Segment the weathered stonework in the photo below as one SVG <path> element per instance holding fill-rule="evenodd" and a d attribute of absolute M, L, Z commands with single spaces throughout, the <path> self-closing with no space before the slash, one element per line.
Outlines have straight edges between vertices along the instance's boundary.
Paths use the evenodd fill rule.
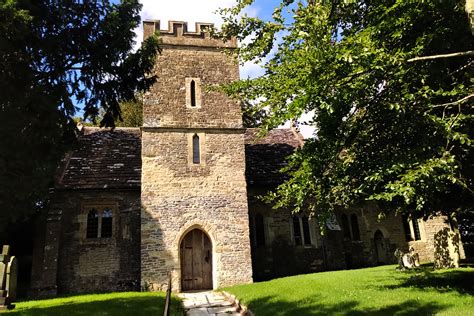
<path fill-rule="evenodd" d="M 208 37 L 208 33 L 204 32 L 190 33 L 181 31 L 186 28 L 187 23 L 171 21 L 169 25 L 169 31 L 160 31 L 161 46 L 163 50 L 162 54 L 158 56 L 155 68 L 155 73 L 158 77 L 156 84 L 145 94 L 144 111 L 144 127 L 204 128 L 242 128 L 242 120 L 240 108 L 237 102 L 229 100 L 224 94 L 214 91 L 208 91 L 209 87 L 230 82 L 239 79 L 239 71 L 237 62 L 229 55 L 225 53 L 223 49 L 232 49 L 236 47 L 235 39 L 225 43 Z M 202 93 L 197 96 L 200 104 L 194 109 L 188 108 L 186 84 L 190 78 L 200 78 L 196 93 Z M 150 36 L 152 32 L 159 29 L 159 22 L 144 22 L 144 38 Z M 198 24 L 197 29 L 201 29 Z"/>
<path fill-rule="evenodd" d="M 139 290 L 140 266 L 139 246 L 140 242 L 140 193 L 136 190 L 119 191 L 113 190 L 88 190 L 86 191 L 60 191 L 55 193 L 46 222 L 46 237 L 43 249 L 36 249 L 33 264 L 33 294 L 39 296 L 47 296 L 57 293 L 69 293 L 92 292 L 126 290 Z M 113 214 L 113 224 L 112 237 L 86 239 L 87 210 L 93 206 L 110 205 L 115 206 Z"/>
<path fill-rule="evenodd" d="M 435 236 L 442 232 L 448 231 L 451 235 L 453 234 L 459 238 L 459 233 L 456 229 L 452 229 L 448 219 L 446 216 L 435 216 L 423 222 L 423 225 L 421 226 L 422 232 L 422 239 L 418 241 L 410 241 L 409 246 L 414 248 L 415 252 L 419 253 L 420 261 L 425 262 L 430 262 L 435 260 L 436 241 Z M 465 258 L 464 251 L 462 243 L 458 242 L 457 251 L 456 251 L 458 258 Z"/>
<path fill-rule="evenodd" d="M 402 216 L 391 214 L 379 219 L 376 207 L 370 204 L 345 210 L 339 210 L 336 214 L 336 220 L 342 230 L 335 230 L 327 229 L 324 236 L 320 236 L 319 224 L 309 221 L 311 237 L 317 236 L 317 240 L 310 245 L 295 245 L 292 232 L 290 228 L 292 224 L 292 213 L 288 210 L 274 210 L 259 201 L 256 196 L 266 194 L 263 187 L 249 187 L 249 206 L 251 230 L 252 261 L 254 272 L 254 279 L 260 281 L 290 275 L 327 270 L 347 269 L 378 265 L 396 263 L 394 253 L 397 248 L 406 251 L 412 246 L 422 262 L 440 262 L 446 266 L 455 266 L 460 258 L 464 258 L 463 244 L 459 242 L 459 233 L 451 228 L 445 216 L 436 216 L 425 221 L 418 220 L 421 239 L 412 241 L 407 240 L 407 233 L 404 229 Z M 343 232 L 342 218 L 343 214 L 349 217 L 353 215 L 357 216 L 358 223 L 359 239 L 347 238 Z M 255 218 L 256 214 L 263 215 L 265 241 L 265 245 L 257 245 Z M 376 242 L 382 242 L 382 246 L 377 247 Z M 376 235 L 384 237 L 377 241 Z M 435 235 L 443 237 L 436 240 Z M 437 259 L 435 250 L 438 245 Z"/>
<path fill-rule="evenodd" d="M 161 31 L 163 52 L 157 59 L 156 67 L 157 83 L 145 96 L 144 109 L 144 125 L 142 135 L 142 182 L 141 247 L 141 279 L 143 287 L 153 290 L 163 289 L 167 281 L 167 276 L 171 271 L 174 290 L 181 290 L 181 279 L 180 244 L 186 233 L 195 228 L 201 229 L 210 237 L 212 244 L 212 268 L 213 288 L 252 281 L 245 168 L 244 135 L 239 104 L 214 91 L 207 91 L 205 87 L 238 79 L 238 66 L 233 59 L 222 51 L 220 47 L 236 47 L 230 43 L 225 44 L 210 38 L 208 33 L 186 33 L 186 24 L 181 22 L 170 22 L 169 31 Z M 199 104 L 195 108 L 189 107 L 189 78 L 195 78 L 200 87 L 196 91 Z M 193 163 L 191 139 L 195 133 L 200 138 L 200 164 Z M 158 22 L 145 22 L 145 37 L 160 26 Z"/>

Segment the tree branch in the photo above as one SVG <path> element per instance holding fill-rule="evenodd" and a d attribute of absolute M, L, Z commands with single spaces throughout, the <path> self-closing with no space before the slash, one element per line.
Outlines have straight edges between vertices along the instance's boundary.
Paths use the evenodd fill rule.
<path fill-rule="evenodd" d="M 470 56 L 474 56 L 474 51 L 464 51 L 466 52 L 461 52 L 446 54 L 434 55 L 428 56 L 424 56 L 412 58 L 407 60 L 408 62 L 412 62 L 425 60 L 429 60 L 445 58 L 458 57 Z"/>
<path fill-rule="evenodd" d="M 474 93 L 471 94 L 459 100 L 447 103 L 437 105 L 433 105 L 432 108 L 445 107 L 457 105 L 459 105 L 474 97 Z"/>

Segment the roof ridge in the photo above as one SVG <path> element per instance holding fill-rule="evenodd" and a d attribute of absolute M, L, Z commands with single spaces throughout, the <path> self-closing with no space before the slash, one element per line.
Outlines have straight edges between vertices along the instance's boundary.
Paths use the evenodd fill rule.
<path fill-rule="evenodd" d="M 86 129 L 101 130 L 110 130 L 108 131 L 117 130 L 127 130 L 125 129 L 134 130 L 139 130 L 142 128 L 140 127 L 113 127 L 115 128 L 110 127 L 106 127 L 90 126 L 85 126 L 82 128 Z"/>

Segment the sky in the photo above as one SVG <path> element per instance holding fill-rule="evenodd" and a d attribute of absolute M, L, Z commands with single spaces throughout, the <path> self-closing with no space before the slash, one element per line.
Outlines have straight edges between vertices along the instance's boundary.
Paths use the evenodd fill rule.
<path fill-rule="evenodd" d="M 195 31 L 195 22 L 209 22 L 213 23 L 218 27 L 222 24 L 222 20 L 216 11 L 217 9 L 222 8 L 229 7 L 235 4 L 235 0 L 140 0 L 143 6 L 141 14 L 142 20 L 160 20 L 161 28 L 167 28 L 168 20 L 175 20 L 188 22 L 188 30 Z M 257 0 L 253 5 L 245 10 L 248 15 L 263 18 L 270 17 L 278 1 L 272 0 Z M 264 73 L 261 66 L 250 62 L 240 67 L 240 76 L 242 79 L 249 78 L 254 78 Z M 306 125 L 300 125 L 301 132 L 306 139 L 313 134 L 314 128 Z M 138 46 L 141 42 L 143 35 L 142 27 L 136 30 Z M 309 116 L 305 115 L 301 120 L 308 120 Z M 282 127 L 288 127 L 288 124 Z"/>

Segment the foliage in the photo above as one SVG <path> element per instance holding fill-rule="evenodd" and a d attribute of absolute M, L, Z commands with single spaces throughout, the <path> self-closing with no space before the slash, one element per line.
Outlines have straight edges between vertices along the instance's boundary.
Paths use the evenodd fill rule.
<path fill-rule="evenodd" d="M 407 1 L 399 0 L 381 1 L 310 1 L 282 0 L 269 21 L 240 14 L 254 0 L 239 0 L 235 7 L 221 10 L 225 23 L 222 28 L 221 37 L 236 36 L 244 45 L 238 50 L 240 61 L 265 60 L 265 74 L 258 78 L 240 81 L 223 88 L 230 96 L 254 102 L 257 110 L 266 109 L 267 114 L 262 123 L 262 129 L 268 130 L 307 113 L 314 113 L 312 123 L 316 130 L 313 138 L 291 157 L 287 171 L 292 177 L 267 198 L 278 207 L 289 207 L 298 212 L 305 207 L 323 219 L 337 208 L 372 201 L 377 202 L 381 214 L 392 210 L 427 217 L 440 210 L 449 215 L 473 204 L 473 103 L 473 56 L 416 61 L 409 61 L 415 57 L 473 50 L 474 43 L 464 9 L 464 1 Z"/>
<path fill-rule="evenodd" d="M 119 102 L 123 100 L 133 100 L 136 93 L 147 89 L 156 78 L 145 75 L 151 71 L 158 48 L 158 41 L 155 36 L 148 38 L 136 52 L 132 52 L 135 34 L 133 30 L 140 22 L 139 12 L 142 7 L 137 0 L 124 0 L 119 5 L 106 0 L 98 1 L 59 1 L 2 0 L 0 6 L 0 224 L 5 224 L 9 219 L 21 216 L 44 204 L 40 202 L 52 180 L 52 175 L 60 157 L 75 139 L 75 129 L 73 119 L 78 104 L 83 106 L 86 118 L 95 117 L 101 108 L 106 112 L 100 124 L 113 127 L 115 120 L 120 118 Z"/>
<path fill-rule="evenodd" d="M 116 292 L 118 293 L 96 294 L 80 295 L 44 300 L 19 302 L 14 304 L 17 305 L 14 310 L 5 313 L 5 315 L 25 315 L 23 316 L 46 315 L 50 316 L 59 315 L 68 315 L 72 316 L 81 315 L 109 315 L 113 316 L 128 315 L 159 315 L 163 313 L 165 301 L 165 293 L 159 292 L 149 293 L 131 292 Z M 183 312 L 180 300 L 172 295 L 171 306 L 171 311 L 170 315 L 183 315 Z"/>
<path fill-rule="evenodd" d="M 353 270 L 326 272 L 282 278 L 270 281 L 232 287 L 225 290 L 233 294 L 256 315 L 301 315 L 439 315 L 470 315 L 474 307 L 474 299 L 472 295 L 474 291 L 474 268 L 432 271 L 432 267 L 425 266 L 415 271 L 398 272 L 393 265 L 379 267 Z"/>
<path fill-rule="evenodd" d="M 143 101 L 141 95 L 136 95 L 135 100 L 131 100 L 123 101 L 119 102 L 120 113 L 120 117 L 117 121 L 113 122 L 116 127 L 141 127 L 143 124 Z M 90 119 L 85 121 L 80 117 L 74 117 L 73 120 L 76 125 L 80 123 L 85 126 L 101 126 L 104 117 L 106 113 L 104 109 L 100 109 L 98 114 L 95 119 Z"/>
<path fill-rule="evenodd" d="M 457 217 L 460 232 L 464 242 L 474 243 L 474 209 L 470 209 L 464 211 L 459 214 L 458 219 Z"/>
<path fill-rule="evenodd" d="M 243 115 L 242 120 L 243 118 L 243 126 L 247 128 L 251 128 L 260 126 L 265 118 L 266 118 L 266 114 L 265 110 L 259 108 L 254 106 L 250 103 L 245 100 L 241 102 L 242 111 Z"/>
<path fill-rule="evenodd" d="M 116 122 L 116 126 L 121 127 L 141 127 L 143 124 L 143 103 L 141 97 L 137 97 L 136 101 L 125 101 L 120 103 L 121 119 Z"/>
<path fill-rule="evenodd" d="M 473 208 L 465 210 L 459 213 L 457 217 L 457 221 L 462 242 L 465 253 L 466 258 L 470 260 L 474 260 L 474 209 Z"/>

